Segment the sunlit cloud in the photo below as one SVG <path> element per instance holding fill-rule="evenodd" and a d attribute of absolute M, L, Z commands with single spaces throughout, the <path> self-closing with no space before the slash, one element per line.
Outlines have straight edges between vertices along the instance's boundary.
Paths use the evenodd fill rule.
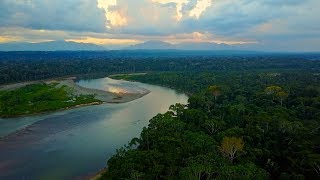
<path fill-rule="evenodd" d="M 111 25 L 106 27 L 110 28 L 113 27 L 117 27 L 127 25 L 127 18 L 119 12 L 115 11 L 117 12 L 110 12 L 108 13 L 108 17 L 107 17 Z"/>
<path fill-rule="evenodd" d="M 189 11 L 189 15 L 190 17 L 194 17 L 198 19 L 206 10 L 206 9 L 212 5 L 212 0 L 197 0 L 196 3 L 195 7 L 193 8 Z M 151 0 L 154 2 L 164 4 L 175 3 L 176 5 L 176 17 L 177 21 L 180 21 L 183 17 L 184 15 L 182 11 L 184 6 L 191 2 L 189 1 L 191 0 Z"/>
<path fill-rule="evenodd" d="M 105 26 L 109 29 L 113 27 L 117 27 L 127 25 L 127 19 L 124 15 L 124 13 L 112 10 L 112 7 L 117 5 L 117 0 L 98 0 L 98 2 L 97 6 L 105 11 L 105 16 L 107 21 L 106 23 L 107 25 Z"/>
<path fill-rule="evenodd" d="M 105 38 L 101 38 L 87 37 L 83 37 L 85 38 L 73 39 L 68 39 L 65 41 L 70 41 L 80 43 L 90 43 L 100 45 L 130 45 L 140 43 L 144 41 L 132 39 L 121 39 Z"/>
<path fill-rule="evenodd" d="M 248 39 L 244 39 L 238 38 L 239 39 L 233 38 L 223 37 L 214 35 L 208 32 L 193 32 L 191 33 L 185 33 L 172 35 L 164 37 L 163 38 L 168 42 L 175 43 L 173 44 L 180 43 L 186 43 L 184 42 L 193 43 L 208 43 L 227 44 L 231 45 L 238 44 L 255 44 L 259 42 L 252 40 Z"/>
<path fill-rule="evenodd" d="M 189 15 L 192 17 L 196 17 L 198 20 L 199 18 L 202 14 L 202 13 L 206 11 L 206 9 L 212 5 L 212 0 L 198 0 L 196 6 L 190 11 Z"/>
<path fill-rule="evenodd" d="M 117 0 L 98 0 L 97 3 L 98 1 L 98 6 L 99 8 L 103 8 L 105 10 L 106 14 L 106 17 L 109 10 L 109 7 L 117 5 Z"/>
<path fill-rule="evenodd" d="M 24 38 L 21 37 L 15 36 L 0 36 L 0 43 L 3 43 L 14 42 L 20 41 Z"/>
<path fill-rule="evenodd" d="M 163 4 L 175 3 L 176 5 L 176 15 L 175 17 L 177 21 L 180 21 L 181 20 L 183 16 L 182 11 L 183 5 L 187 4 L 190 1 L 188 0 L 152 0 L 153 2 Z"/>
<path fill-rule="evenodd" d="M 42 29 L 38 30 L 25 28 L 17 27 L 12 27 L 8 28 L 4 27 L 0 27 L 0 37 L 4 37 L 6 38 L 2 38 L 2 42 L 30 42 L 34 43 L 39 42 L 43 42 L 55 40 L 62 40 L 71 33 L 68 33 L 70 32 L 59 30 L 44 30 Z"/>
<path fill-rule="evenodd" d="M 137 35 L 127 34 L 96 33 L 76 32 L 70 32 L 51 30 L 36 30 L 21 28 L 0 28 L 0 39 L 2 43 L 9 42 L 19 41 L 24 42 L 42 42 L 58 40 L 63 40 L 81 43 L 90 43 L 100 45 L 131 45 L 140 43 L 151 40 L 155 40 L 164 41 L 172 43 L 193 42 L 210 42 L 215 43 L 236 44 L 257 43 L 251 39 L 225 37 L 212 34 L 208 32 L 197 32 L 197 31 L 189 33 L 179 33 L 167 35 L 143 35 L 135 34 Z"/>
<path fill-rule="evenodd" d="M 210 42 L 232 44 L 243 44 L 258 43 L 273 48 L 278 44 L 283 44 L 282 47 L 289 48 L 319 49 L 320 26 L 318 22 L 319 12 L 316 7 L 320 6 L 320 0 L 261 0 L 257 1 L 249 0 L 76 0 L 57 0 L 53 1 L 45 0 L 0 0 L 0 43 L 13 42 L 40 42 L 58 40 L 72 40 L 76 42 L 85 42 L 103 45 L 125 45 L 154 40 L 166 41 L 174 43 L 185 42 Z"/>

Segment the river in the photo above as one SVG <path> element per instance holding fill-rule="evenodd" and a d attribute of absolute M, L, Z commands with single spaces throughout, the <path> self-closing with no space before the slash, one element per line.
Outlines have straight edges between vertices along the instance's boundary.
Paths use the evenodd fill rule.
<path fill-rule="evenodd" d="M 188 98 L 186 95 L 167 88 L 135 82 L 130 82 L 119 80 L 115 80 L 108 78 L 100 78 L 102 79 L 82 80 L 77 82 L 80 86 L 105 90 L 110 88 L 122 91 L 138 91 L 147 89 L 151 91 L 149 94 L 141 98 L 127 103 L 119 104 L 105 104 L 94 106 L 83 107 L 75 109 L 41 115 L 8 119 L 0 119 L 0 179 L 81 179 L 86 178 L 94 174 L 105 166 L 107 161 L 115 152 L 119 148 L 125 145 L 134 137 L 138 137 L 143 127 L 148 125 L 149 120 L 157 114 L 166 112 L 171 104 L 180 103 L 186 104 Z"/>

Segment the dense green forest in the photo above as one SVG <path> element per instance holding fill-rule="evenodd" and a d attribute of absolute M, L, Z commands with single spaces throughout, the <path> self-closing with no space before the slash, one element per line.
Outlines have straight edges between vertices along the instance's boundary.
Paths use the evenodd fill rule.
<path fill-rule="evenodd" d="M 119 149 L 116 154 L 108 162 L 108 170 L 101 179 L 183 179 L 264 179 L 268 178 L 277 179 L 314 179 L 319 178 L 320 156 L 320 74 L 307 72 L 274 70 L 269 72 L 267 71 L 218 73 L 210 72 L 203 73 L 199 72 L 189 73 L 150 73 L 146 75 L 122 76 L 114 77 L 117 78 L 169 86 L 192 94 L 187 105 L 178 104 L 171 107 L 167 113 L 158 115 L 150 120 L 149 126 L 143 129 L 140 138 L 135 138 L 124 148 Z"/>
<path fill-rule="evenodd" d="M 320 54 L 263 54 L 259 53 L 243 54 L 227 52 L 185 51 L 114 51 L 107 52 L 0 52 L 0 84 L 5 84 L 28 81 L 61 77 L 71 76 L 95 78 L 100 77 L 104 77 L 111 74 L 125 73 L 144 72 L 191 72 L 222 71 L 226 72 L 235 71 L 249 71 L 277 69 L 288 70 L 295 70 L 318 71 L 320 68 Z"/>
<path fill-rule="evenodd" d="M 0 91 L 0 117 L 12 117 L 22 115 L 27 115 L 39 113 L 44 112 L 57 110 L 65 108 L 73 107 L 77 105 L 92 103 L 100 103 L 100 100 L 95 99 L 94 95 L 78 95 L 74 94 L 72 88 L 65 86 L 59 86 L 58 83 L 44 84 L 46 83 L 39 83 L 35 84 L 31 84 L 21 88 L 15 90 L 5 91 L 7 90 Z"/>
<path fill-rule="evenodd" d="M 206 52 L 154 52 L 116 51 L 109 52 L 0 52 L 0 84 L 4 84 L 35 80 L 69 76 L 86 77 L 102 77 L 113 74 L 147 72 L 147 75 L 119 75 L 112 78 L 125 79 L 169 87 L 190 94 L 189 104 L 185 105 L 178 104 L 171 106 L 167 113 L 158 115 L 150 120 L 149 126 L 143 129 L 140 137 L 135 138 L 126 146 L 118 150 L 116 154 L 108 161 L 107 170 L 101 178 L 106 179 L 241 179 L 318 179 L 320 175 L 320 54 L 263 54 L 259 53 L 241 54 L 231 54 L 227 52 L 217 54 Z M 24 104 L 39 96 L 25 96 L 18 98 L 20 94 L 42 91 L 40 87 L 29 86 L 20 91 L 12 92 L 1 92 L 1 111 L 8 114 L 13 111 L 24 112 Z M 4 109 L 13 105 L 18 107 L 10 110 Z M 37 109 L 45 107 L 41 103 Z"/>

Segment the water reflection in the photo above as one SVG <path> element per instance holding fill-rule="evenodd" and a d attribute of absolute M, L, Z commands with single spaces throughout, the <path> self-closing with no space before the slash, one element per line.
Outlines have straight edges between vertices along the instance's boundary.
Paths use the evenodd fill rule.
<path fill-rule="evenodd" d="M 0 139 L 0 179 L 67 179 L 78 177 L 83 177 L 94 173 L 105 166 L 107 159 L 114 153 L 116 149 L 124 145 L 133 137 L 138 137 L 143 127 L 148 125 L 148 120 L 157 114 L 167 111 L 170 105 L 177 102 L 182 103 L 187 103 L 187 97 L 183 94 L 177 93 L 171 89 L 134 82 L 118 81 L 107 78 L 93 80 L 79 81 L 80 85 L 91 88 L 102 89 L 109 87 L 118 87 L 122 90 L 132 90 L 139 91 L 147 89 L 151 91 L 148 95 L 134 101 L 122 104 L 107 104 L 96 106 L 85 107 L 46 115 L 6 120 L 0 120 L 0 136 L 8 135 L 4 139 Z M 18 129 L 17 133 L 11 133 Z"/>

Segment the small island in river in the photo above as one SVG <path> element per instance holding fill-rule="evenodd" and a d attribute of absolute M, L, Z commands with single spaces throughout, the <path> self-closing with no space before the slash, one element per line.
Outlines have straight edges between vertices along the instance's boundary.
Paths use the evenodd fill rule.
<path fill-rule="evenodd" d="M 142 97 L 151 91 L 146 90 L 139 92 L 133 92 L 123 91 L 119 88 L 105 91 L 103 90 L 93 89 L 80 86 L 74 82 L 74 78 L 67 78 L 65 79 L 55 80 L 37 81 L 0 86 L 0 117 L 3 118 L 31 115 L 48 112 L 73 108 L 91 105 L 96 105 L 104 103 L 125 103 Z"/>

